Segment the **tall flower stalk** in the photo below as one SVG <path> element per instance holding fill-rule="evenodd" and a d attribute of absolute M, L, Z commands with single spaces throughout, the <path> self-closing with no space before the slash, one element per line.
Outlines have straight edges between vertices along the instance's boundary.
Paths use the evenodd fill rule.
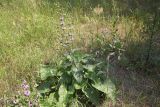
<path fill-rule="evenodd" d="M 28 97 L 30 96 L 30 88 L 27 82 L 24 80 L 21 86 L 22 86 L 23 94 Z"/>
<path fill-rule="evenodd" d="M 60 39 L 60 43 L 63 48 L 67 51 L 69 51 L 73 49 L 73 39 L 74 41 L 73 33 L 71 31 L 72 28 L 68 25 L 65 24 L 64 16 L 61 16 L 60 19 L 61 35 L 62 36 L 58 39 Z"/>

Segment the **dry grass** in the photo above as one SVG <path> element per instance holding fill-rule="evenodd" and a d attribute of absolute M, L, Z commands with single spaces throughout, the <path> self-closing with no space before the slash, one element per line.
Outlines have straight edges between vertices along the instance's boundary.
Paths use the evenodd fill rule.
<path fill-rule="evenodd" d="M 17 84 L 23 79 L 27 79 L 31 82 L 35 75 L 38 69 L 40 64 L 46 61 L 53 62 L 58 60 L 60 51 L 58 54 L 57 49 L 60 48 L 60 43 L 56 41 L 61 35 L 59 18 L 60 18 L 62 14 L 65 14 L 65 21 L 68 25 L 72 24 L 74 28 L 70 31 L 74 34 L 75 39 L 74 42 L 74 47 L 78 47 L 87 50 L 93 45 L 93 41 L 97 36 L 105 36 L 106 41 L 110 39 L 110 34 L 117 29 L 117 33 L 124 43 L 127 52 L 124 54 L 128 55 L 131 61 L 139 58 L 140 55 L 144 55 L 145 51 L 144 53 L 141 49 L 137 51 L 137 47 L 142 49 L 146 41 L 146 38 L 143 38 L 145 29 L 145 25 L 143 20 L 142 20 L 144 16 L 134 17 L 137 15 L 136 13 L 131 16 L 126 16 L 106 15 L 106 9 L 96 5 L 92 10 L 92 11 L 88 11 L 89 15 L 86 15 L 87 12 L 84 12 L 80 7 L 71 11 L 67 9 L 58 2 L 54 3 L 54 9 L 49 2 L 38 0 L 24 0 L 24 2 L 19 0 L 15 0 L 8 4 L 4 1 L 2 1 L 3 6 L 0 6 L 0 44 L 0 96 L 4 96 L 4 94 L 11 95 L 15 90 Z M 160 106 L 159 101 L 160 99 L 158 95 L 159 94 L 159 82 L 152 77 L 146 77 L 135 72 L 128 71 L 121 68 L 117 68 L 117 69 L 110 73 L 119 83 L 120 81 L 119 88 L 118 105 L 124 107 L 156 107 Z M 156 53 L 158 53 L 160 49 L 156 49 Z M 159 39 L 155 39 L 157 40 L 157 44 L 159 43 Z M 158 71 L 158 67 L 154 69 Z M 141 43 L 140 46 L 136 44 Z M 93 11 L 97 12 L 96 15 Z M 115 28 L 113 26 L 115 22 Z M 103 105 L 106 107 L 106 104 Z M 132 45 L 131 43 L 135 43 Z"/>
<path fill-rule="evenodd" d="M 117 99 L 116 103 L 114 104 L 111 102 L 107 102 L 109 101 L 104 102 L 100 107 L 159 107 L 160 105 L 160 98 L 159 93 L 160 95 L 159 87 L 159 83 L 160 81 L 156 81 L 158 80 L 154 78 L 156 78 L 159 76 L 149 77 L 151 76 L 142 75 L 144 74 L 139 75 L 139 73 L 131 71 L 129 71 L 125 69 L 118 67 L 115 70 L 115 68 L 111 70 L 110 71 L 109 73 L 110 77 L 114 78 L 115 82 L 116 80 L 118 85 L 119 84 L 117 88 L 118 88 Z"/>

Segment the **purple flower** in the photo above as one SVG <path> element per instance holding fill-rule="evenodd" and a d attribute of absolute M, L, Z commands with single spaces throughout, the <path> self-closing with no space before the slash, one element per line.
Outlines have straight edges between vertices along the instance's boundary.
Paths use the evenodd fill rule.
<path fill-rule="evenodd" d="M 29 90 L 25 90 L 24 93 L 25 96 L 29 96 L 30 95 L 30 91 Z"/>
<path fill-rule="evenodd" d="M 24 81 L 22 82 L 21 87 L 25 89 L 30 87 L 28 86 L 30 85 L 28 85 L 26 80 L 22 80 Z"/>
<path fill-rule="evenodd" d="M 23 85 L 24 90 L 25 89 L 29 89 L 29 85 L 27 84 L 25 85 Z"/>

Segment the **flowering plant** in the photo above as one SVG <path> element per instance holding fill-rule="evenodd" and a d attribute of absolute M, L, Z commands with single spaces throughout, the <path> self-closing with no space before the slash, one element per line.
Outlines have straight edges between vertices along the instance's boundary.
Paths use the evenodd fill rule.
<path fill-rule="evenodd" d="M 111 80 L 110 78 L 106 78 L 105 73 L 103 70 L 104 68 L 104 63 L 102 62 L 96 61 L 96 60 L 92 55 L 86 54 L 83 53 L 78 50 L 74 50 L 70 53 L 65 55 L 63 59 L 58 63 L 57 63 L 55 67 L 51 67 L 48 65 L 43 65 L 39 72 L 39 81 L 37 81 L 37 89 L 40 93 L 41 97 L 43 97 L 44 101 L 48 100 L 47 107 L 63 107 L 72 106 L 72 104 L 75 106 L 79 106 L 79 104 L 86 106 L 88 106 L 88 104 L 93 105 L 99 105 L 101 100 L 102 100 L 101 96 L 105 96 L 109 98 L 113 101 L 115 100 L 115 94 L 116 88 L 114 84 Z"/>
<path fill-rule="evenodd" d="M 26 80 L 23 80 L 23 81 L 19 88 L 18 89 L 17 93 L 10 101 L 8 105 L 11 106 L 18 107 L 16 106 L 21 107 L 39 107 L 39 99 L 38 94 L 33 92 L 31 94 L 31 90 L 29 85 Z"/>

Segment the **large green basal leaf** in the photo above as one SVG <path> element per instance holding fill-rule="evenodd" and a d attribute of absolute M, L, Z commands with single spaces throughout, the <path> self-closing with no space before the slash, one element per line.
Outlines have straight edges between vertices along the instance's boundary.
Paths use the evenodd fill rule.
<path fill-rule="evenodd" d="M 56 105 L 57 101 L 58 97 L 57 99 L 58 95 L 58 92 L 53 92 L 55 93 L 51 93 L 48 97 L 44 99 L 40 99 L 39 105 L 41 106 L 39 107 L 58 107 Z"/>
<path fill-rule="evenodd" d="M 67 104 L 71 101 L 72 97 L 72 96 L 71 92 L 68 92 L 64 85 L 61 85 L 59 88 L 58 95 L 59 93 L 59 100 L 57 104 L 57 107 L 66 107 Z"/>
<path fill-rule="evenodd" d="M 94 72 L 95 71 L 96 65 L 86 65 L 82 66 L 85 67 L 83 68 L 90 72 Z"/>
<path fill-rule="evenodd" d="M 98 105 L 100 102 L 100 96 L 99 98 L 100 95 L 98 91 L 99 90 L 97 90 L 93 87 L 85 86 L 87 87 L 83 87 L 82 90 L 83 92 L 89 99 L 93 104 Z"/>
<path fill-rule="evenodd" d="M 57 82 L 55 77 L 52 78 L 52 79 L 45 81 L 41 82 L 37 87 L 38 91 L 41 93 L 46 93 L 50 91 L 52 86 L 53 89 L 54 87 L 56 82 Z"/>
<path fill-rule="evenodd" d="M 40 70 L 40 76 L 41 80 L 46 80 L 48 77 L 53 76 L 55 75 L 56 71 L 55 69 L 51 69 L 50 67 L 44 66 L 46 67 L 42 67 Z"/>
<path fill-rule="evenodd" d="M 62 74 L 60 79 L 60 83 L 63 84 L 67 85 L 70 84 L 71 84 L 72 80 L 72 76 L 67 74 L 66 72 Z"/>
<path fill-rule="evenodd" d="M 79 72 L 75 72 L 73 75 L 77 82 L 80 83 L 81 83 L 83 79 L 83 75 L 82 71 L 77 71 Z"/>
<path fill-rule="evenodd" d="M 102 82 L 100 81 L 99 81 L 94 84 L 91 85 L 100 91 L 104 92 L 111 100 L 115 101 L 115 93 L 116 89 L 115 85 L 110 79 L 106 79 L 106 80 Z"/>
<path fill-rule="evenodd" d="M 57 97 L 56 93 L 57 95 L 56 91 L 55 93 L 51 93 L 47 99 L 46 99 L 48 103 L 51 107 L 55 107 L 57 100 L 56 96 Z"/>
<path fill-rule="evenodd" d="M 81 85 L 82 84 L 74 83 L 75 90 L 76 89 L 81 89 L 82 88 Z"/>
<path fill-rule="evenodd" d="M 39 104 L 40 107 L 56 107 L 56 105 L 52 105 L 47 101 L 49 100 L 43 99 L 45 100 L 41 100 Z"/>
<path fill-rule="evenodd" d="M 75 80 L 73 81 L 73 85 L 75 89 L 79 89 L 78 90 L 83 88 L 83 87 L 87 85 L 88 81 L 87 83 L 87 79 L 84 78 L 81 83 L 79 83 Z"/>
<path fill-rule="evenodd" d="M 83 79 L 83 75 L 84 75 L 82 66 L 79 64 L 76 66 L 78 67 L 74 66 L 72 68 L 72 72 L 73 76 L 78 83 L 81 83 Z"/>
<path fill-rule="evenodd" d="M 85 72 L 85 73 L 84 77 L 91 80 L 95 82 L 99 81 L 101 78 L 97 76 L 99 75 L 95 72 Z"/>

